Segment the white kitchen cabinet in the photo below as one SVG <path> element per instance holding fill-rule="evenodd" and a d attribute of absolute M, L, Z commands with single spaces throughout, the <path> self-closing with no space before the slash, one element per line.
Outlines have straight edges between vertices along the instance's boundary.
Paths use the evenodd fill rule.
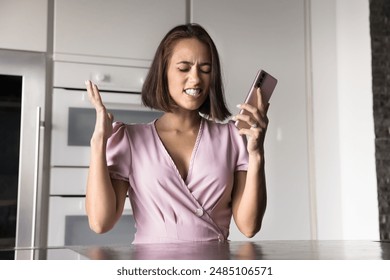
<path fill-rule="evenodd" d="M 105 63 L 108 58 L 117 59 L 119 64 L 126 60 L 133 61 L 132 65 L 145 61 L 150 62 L 160 41 L 167 31 L 175 26 L 186 22 L 187 6 L 187 1 L 179 0 L 119 0 L 115 1 L 97 0 L 56 0 L 54 10 L 54 59 L 87 61 L 89 57 L 93 56 L 93 61 Z"/>
<path fill-rule="evenodd" d="M 0 49 L 7 49 L 33 51 L 42 52 L 46 52 L 47 48 L 48 13 L 48 0 L 20 0 L 16 1 L 12 0 L 0 0 Z"/>
<path fill-rule="evenodd" d="M 305 13 L 304 0 L 245 0 L 241 1 L 231 0 L 192 0 L 191 21 L 197 22 L 204 26 L 214 39 L 221 56 L 227 101 L 233 113 L 237 113 L 236 105 L 244 100 L 258 68 L 263 68 L 278 78 L 279 82 L 270 101 L 271 105 L 268 113 L 270 121 L 265 144 L 267 186 L 268 194 L 268 204 L 262 229 L 253 239 L 308 239 L 312 238 L 309 170 L 306 91 L 305 42 Z M 234 240 L 247 239 L 233 226 L 230 238 Z"/>

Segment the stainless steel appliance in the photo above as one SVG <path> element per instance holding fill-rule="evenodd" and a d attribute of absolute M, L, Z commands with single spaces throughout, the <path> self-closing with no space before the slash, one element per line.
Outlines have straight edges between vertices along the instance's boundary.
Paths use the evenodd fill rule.
<path fill-rule="evenodd" d="M 50 125 L 44 122 L 50 117 L 50 112 L 47 108 L 48 103 L 46 71 L 47 61 L 45 54 L 39 53 L 5 50 L 0 50 L 0 75 L 2 80 L 0 88 L 1 136 L 2 145 L 0 179 L 0 202 L 1 228 L 5 229 L 1 240 L 3 246 L 14 246 L 18 248 L 31 248 L 44 245 L 46 241 L 46 234 L 48 179 L 47 175 L 49 150 L 48 149 L 49 139 L 48 130 L 44 127 Z M 20 259 L 32 259 L 40 256 L 35 256 L 30 252 L 17 249 L 15 255 L 5 257 Z"/>
<path fill-rule="evenodd" d="M 48 246 L 77 245 L 131 244 L 135 231 L 130 202 L 126 202 L 124 214 L 112 231 L 101 235 L 97 235 L 89 229 L 88 223 L 85 211 L 85 191 L 90 154 L 90 140 L 95 124 L 95 111 L 88 99 L 84 81 L 88 79 L 98 84 L 104 102 L 108 110 L 114 114 L 115 120 L 127 123 L 142 123 L 149 122 L 161 115 L 161 112 L 153 111 L 145 107 L 141 103 L 140 91 L 148 69 L 141 67 L 131 67 L 76 63 L 56 61 L 54 65 L 54 75 L 52 127 L 51 133 L 52 139 L 51 151 L 50 194 L 48 241 Z"/>

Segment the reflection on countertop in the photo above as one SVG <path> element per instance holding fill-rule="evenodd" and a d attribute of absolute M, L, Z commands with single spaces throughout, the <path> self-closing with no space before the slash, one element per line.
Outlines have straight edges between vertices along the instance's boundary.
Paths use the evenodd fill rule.
<path fill-rule="evenodd" d="M 27 248 L 13 249 L 0 249 L 0 257 L 8 251 L 15 251 L 15 255 L 24 260 L 33 254 L 35 259 L 61 259 L 96 260 L 343 260 L 347 259 L 354 260 L 390 260 L 390 242 L 382 241 L 323 241 L 303 240 L 301 241 L 270 241 L 242 242 L 238 241 L 222 242 L 198 242 L 178 243 L 156 244 L 140 244 L 124 246 L 123 245 L 113 246 L 76 246 L 49 248 L 39 248 L 31 249 Z"/>
<path fill-rule="evenodd" d="M 75 248 L 76 251 L 90 259 L 111 259 L 109 260 L 124 259 L 148 260 L 152 259 L 183 260 L 275 260 L 291 260 L 332 259 L 359 259 L 363 260 L 372 259 L 390 259 L 390 243 L 385 242 L 363 241 L 260 241 L 256 242 L 226 242 L 222 243 L 216 242 L 183 243 L 167 244 L 139 244 L 126 247 L 121 246 L 117 247 L 113 246 L 107 247 L 91 247 Z"/>

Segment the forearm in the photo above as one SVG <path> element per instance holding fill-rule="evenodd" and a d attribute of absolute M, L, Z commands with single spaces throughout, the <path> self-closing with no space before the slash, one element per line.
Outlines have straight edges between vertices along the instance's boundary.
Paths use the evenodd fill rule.
<path fill-rule="evenodd" d="M 264 155 L 255 155 L 253 156 L 249 156 L 249 163 L 244 185 L 237 197 L 238 199 L 236 206 L 235 219 L 237 225 L 241 232 L 245 234 L 248 237 L 252 237 L 260 230 L 266 207 L 267 200 L 264 164 Z"/>
<path fill-rule="evenodd" d="M 113 224 L 115 223 L 116 211 L 116 196 L 112 185 L 107 166 L 105 153 L 106 151 L 106 141 L 93 139 L 91 142 L 91 157 L 87 183 L 86 198 L 86 209 L 91 229 L 99 233 L 105 232 L 112 228 Z"/>

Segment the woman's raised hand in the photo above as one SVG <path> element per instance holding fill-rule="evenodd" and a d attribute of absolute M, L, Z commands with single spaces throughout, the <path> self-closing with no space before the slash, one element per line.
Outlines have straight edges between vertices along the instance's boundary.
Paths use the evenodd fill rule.
<path fill-rule="evenodd" d="M 263 101 L 260 89 L 259 87 L 257 90 L 257 107 L 253 106 L 249 104 L 242 104 L 238 105 L 240 109 L 245 109 L 249 113 L 248 115 L 240 114 L 234 118 L 246 122 L 250 127 L 250 129 L 243 128 L 238 131 L 242 135 L 248 135 L 248 142 L 247 147 L 249 154 L 256 153 L 262 154 L 264 151 L 264 140 L 268 125 L 268 119 L 267 114 L 269 103 L 265 104 Z"/>
<path fill-rule="evenodd" d="M 91 141 L 93 139 L 106 141 L 110 137 L 112 133 L 112 129 L 113 115 L 107 112 L 106 108 L 103 103 L 98 88 L 95 84 L 88 80 L 85 82 L 88 94 L 89 99 L 96 111 L 96 120 L 95 127 Z"/>

